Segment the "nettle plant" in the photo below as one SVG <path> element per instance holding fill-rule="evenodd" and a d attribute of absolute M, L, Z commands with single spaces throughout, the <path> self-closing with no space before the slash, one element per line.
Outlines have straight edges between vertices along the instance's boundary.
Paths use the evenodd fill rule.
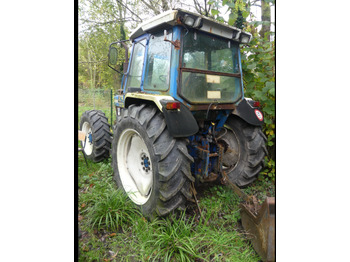
<path fill-rule="evenodd" d="M 252 40 L 249 45 L 245 46 L 242 50 L 242 66 L 244 79 L 245 93 L 245 97 L 251 97 L 260 102 L 262 111 L 264 112 L 265 121 L 264 130 L 263 130 L 268 139 L 267 142 L 268 155 L 265 159 L 265 169 L 260 173 L 263 175 L 262 179 L 275 179 L 275 41 L 269 41 L 269 37 L 267 33 L 263 39 L 256 33 L 255 33 Z"/>

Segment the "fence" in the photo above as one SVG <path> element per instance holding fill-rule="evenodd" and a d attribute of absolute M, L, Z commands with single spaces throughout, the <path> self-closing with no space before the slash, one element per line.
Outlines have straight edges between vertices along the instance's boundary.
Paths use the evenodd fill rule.
<path fill-rule="evenodd" d="M 116 119 L 114 109 L 113 111 L 114 106 L 113 105 L 114 101 L 113 96 L 113 90 L 93 89 L 82 89 L 78 88 L 78 101 L 79 121 L 83 112 L 89 110 L 99 110 L 103 111 L 108 119 L 108 121 L 112 128 L 113 124 L 113 121 Z"/>

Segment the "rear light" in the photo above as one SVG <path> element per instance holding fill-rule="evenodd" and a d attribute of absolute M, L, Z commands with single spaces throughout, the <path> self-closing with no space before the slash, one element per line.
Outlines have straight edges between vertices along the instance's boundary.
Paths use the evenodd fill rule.
<path fill-rule="evenodd" d="M 169 110 L 175 110 L 180 109 L 181 103 L 179 102 L 168 102 L 166 105 L 166 109 Z"/>
<path fill-rule="evenodd" d="M 256 107 L 260 107 L 260 102 L 258 101 L 254 101 L 253 106 Z"/>

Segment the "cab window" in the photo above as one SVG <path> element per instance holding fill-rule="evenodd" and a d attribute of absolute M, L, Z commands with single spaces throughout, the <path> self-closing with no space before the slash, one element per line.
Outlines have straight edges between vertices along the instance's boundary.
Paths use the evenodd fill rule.
<path fill-rule="evenodd" d="M 130 70 L 128 76 L 127 84 L 127 88 L 129 87 L 133 87 L 140 88 L 142 76 L 144 57 L 145 51 L 146 39 L 145 39 L 141 41 L 140 41 L 135 44 L 134 45 L 133 53 L 131 61 Z"/>
<path fill-rule="evenodd" d="M 144 85 L 144 89 L 151 90 L 157 90 L 164 91 L 168 90 L 169 86 L 170 76 L 170 66 L 171 50 L 172 44 L 168 42 L 164 41 L 164 34 L 160 33 L 151 36 L 148 49 L 145 76 Z M 172 39 L 172 32 L 168 31 L 167 39 Z"/>

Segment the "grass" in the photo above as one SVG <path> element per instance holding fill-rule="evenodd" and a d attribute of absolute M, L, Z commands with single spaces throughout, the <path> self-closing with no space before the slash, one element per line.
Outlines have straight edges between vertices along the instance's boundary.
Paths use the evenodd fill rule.
<path fill-rule="evenodd" d="M 82 237 L 79 241 L 80 254 L 79 261 L 228 261 L 248 261 L 256 262 L 260 260 L 240 226 L 240 215 L 238 206 L 239 200 L 228 186 L 216 185 L 206 185 L 197 189 L 198 193 L 199 206 L 202 212 L 201 217 L 196 205 L 192 204 L 182 213 L 149 221 L 141 215 L 128 198 L 118 190 L 112 178 L 113 172 L 110 158 L 100 163 L 94 163 L 88 160 L 89 168 L 85 163 L 83 155 L 78 153 L 79 227 L 82 233 Z M 263 181 L 258 180 L 253 186 L 244 189 L 246 193 L 253 193 L 262 189 L 268 195 L 274 193 L 272 186 Z M 79 117 L 85 109 L 79 110 Z"/>
<path fill-rule="evenodd" d="M 202 218 L 196 206 L 192 205 L 184 212 L 179 215 L 172 215 L 165 218 L 159 218 L 152 221 L 145 219 L 126 197 L 118 190 L 112 178 L 113 172 L 110 163 L 110 159 L 100 163 L 89 162 L 89 169 L 85 164 L 82 154 L 78 155 L 79 166 L 79 226 L 83 235 L 79 242 L 80 252 L 80 261 L 256 261 L 260 259 L 251 246 L 240 226 L 239 219 L 238 199 L 228 187 L 218 185 L 209 187 L 203 187 L 198 190 L 199 205 L 202 211 Z"/>

